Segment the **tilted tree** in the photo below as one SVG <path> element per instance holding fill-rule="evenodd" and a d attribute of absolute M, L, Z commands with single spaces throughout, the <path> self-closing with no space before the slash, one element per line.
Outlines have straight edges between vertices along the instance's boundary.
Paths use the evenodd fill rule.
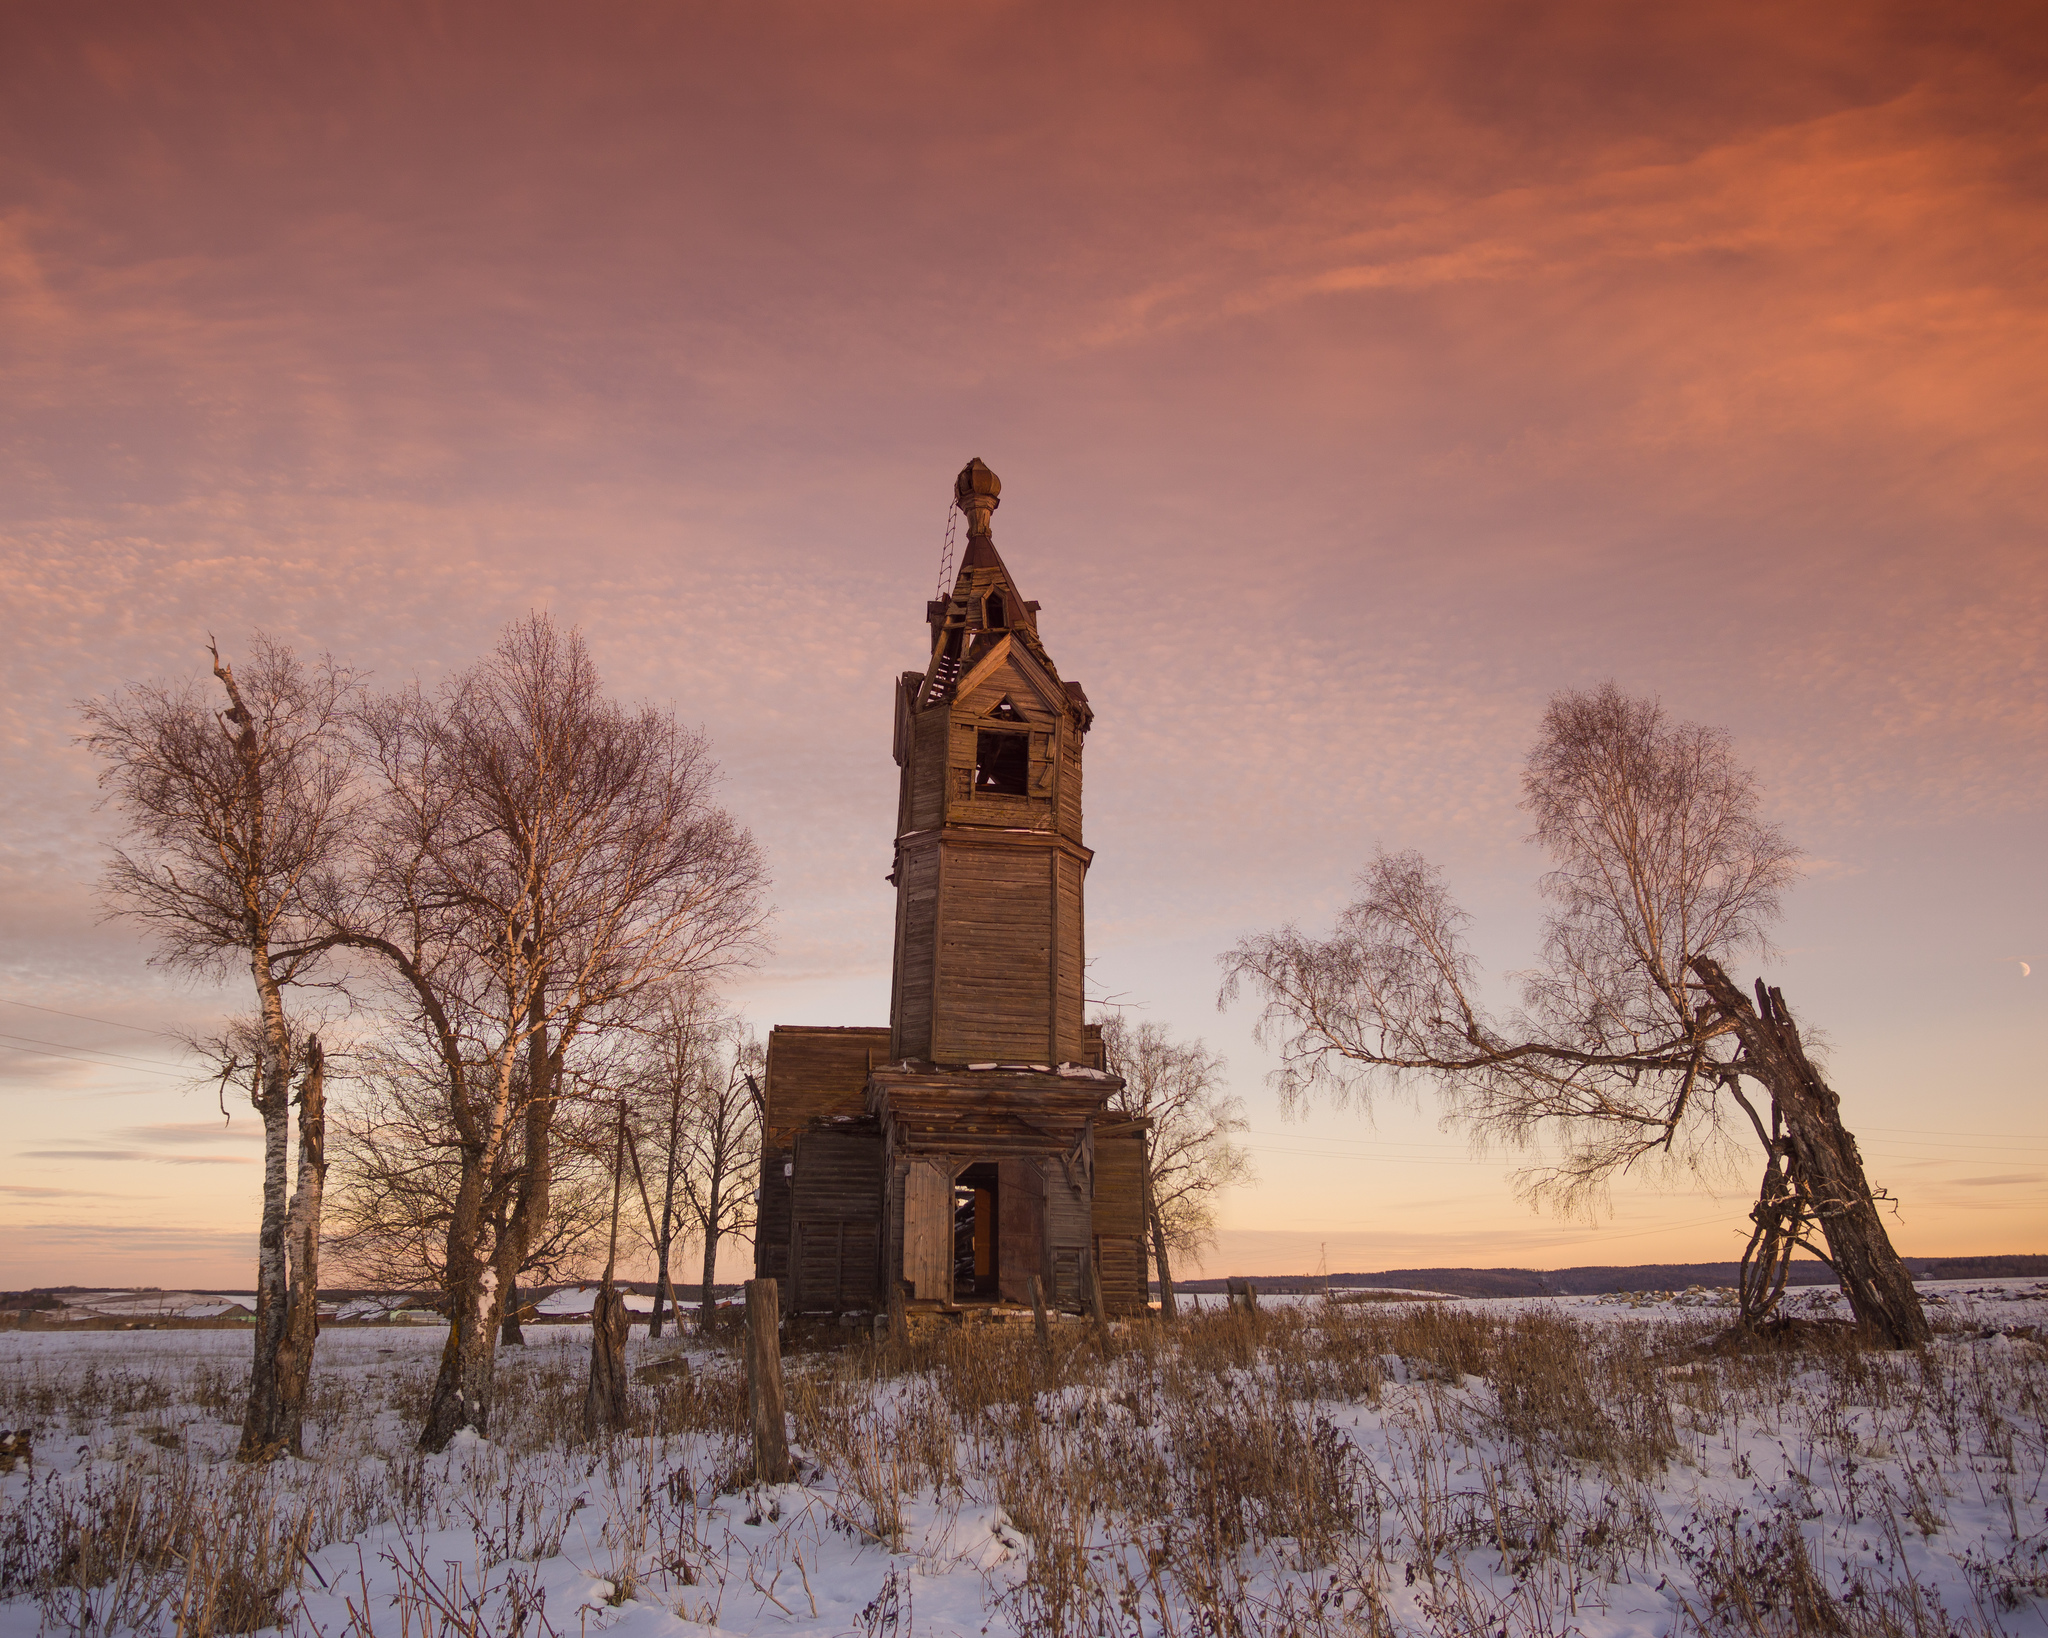
<path fill-rule="evenodd" d="M 378 791 L 361 869 L 333 882 L 322 907 L 333 939 L 363 954 L 389 981 L 437 1072 L 459 1168 L 442 1261 L 450 1332 L 420 1443 L 439 1451 L 464 1427 L 487 1433 L 503 1306 L 551 1214 L 552 1131 L 576 1053 L 608 1027 L 629 1021 L 647 991 L 694 976 L 709 977 L 751 957 L 763 927 L 764 866 L 750 835 L 711 800 L 718 777 L 706 740 L 654 708 L 632 710 L 608 700 L 581 638 L 536 615 L 509 628 L 492 656 L 431 694 L 415 686 L 378 702 L 361 717 Z"/>
<path fill-rule="evenodd" d="M 1520 1008 L 1498 1020 L 1486 1010 L 1463 935 L 1467 924 L 1438 871 L 1414 852 L 1378 855 L 1328 939 L 1290 928 L 1246 937 L 1224 956 L 1223 1003 L 1248 988 L 1264 1003 L 1260 1037 L 1280 1051 L 1276 1083 L 1288 1103 L 1327 1093 L 1342 1102 L 1412 1078 L 1435 1084 L 1451 1116 L 1480 1137 L 1522 1147 L 1552 1141 L 1558 1157 L 1520 1176 L 1530 1195 L 1568 1209 L 1588 1207 L 1616 1177 L 1644 1163 L 1713 1165 L 1739 1129 L 1732 1103 L 1766 1150 L 1766 1175 L 1744 1273 L 1746 1323 L 1763 1317 L 1773 1282 L 1752 1278 L 1749 1265 L 1769 1259 L 1782 1290 L 1782 1258 L 1816 1226 L 1860 1323 L 1892 1346 L 1917 1346 L 1930 1332 L 1910 1279 L 1885 1233 L 1857 1151 L 1774 990 L 1762 1017 L 1727 979 L 1722 965 L 1743 954 L 1763 954 L 1798 852 L 1760 813 L 1760 788 L 1720 730 L 1669 721 L 1657 702 L 1626 696 L 1612 684 L 1554 697 L 1524 772 L 1523 799 L 1554 868 L 1541 883 L 1550 904 L 1541 965 L 1522 976 Z M 1760 1082 L 1774 1103 L 1769 1127 L 1744 1095 L 1744 1079 Z"/>
<path fill-rule="evenodd" d="M 1250 1158 L 1232 1137 L 1246 1128 L 1242 1100 L 1225 1091 L 1225 1061 L 1199 1041 L 1178 1041 L 1156 1020 L 1133 1024 L 1117 1011 L 1101 1017 L 1107 1068 L 1125 1082 L 1109 1105 L 1116 1114 L 1149 1120 L 1144 1207 L 1161 1284 L 1162 1312 L 1170 1319 L 1176 1314 L 1172 1258 L 1197 1254 L 1214 1242 L 1214 1197 L 1223 1189 L 1252 1181 Z"/>
<path fill-rule="evenodd" d="M 323 1066 L 316 1039 L 300 1051 L 286 995 L 310 979 L 323 949 L 307 903 L 308 887 L 338 859 L 353 833 L 352 749 L 346 721 L 358 689 L 353 675 L 327 658 L 304 666 L 287 647 L 258 634 L 241 673 L 210 644 L 211 670 L 225 705 L 211 703 L 200 680 L 140 685 L 84 704 L 85 743 L 102 761 L 101 783 L 128 830 L 106 873 L 106 889 L 118 912 L 150 927 L 162 965 L 205 974 L 245 965 L 254 984 L 257 1017 L 241 1058 L 265 1135 L 263 1206 L 259 1235 L 254 1360 L 239 1452 L 248 1461 L 301 1448 L 301 1420 L 317 1325 L 317 1254 L 321 1203 Z M 300 1161 L 297 1199 L 288 1196 L 293 1078 L 300 1081 Z"/>

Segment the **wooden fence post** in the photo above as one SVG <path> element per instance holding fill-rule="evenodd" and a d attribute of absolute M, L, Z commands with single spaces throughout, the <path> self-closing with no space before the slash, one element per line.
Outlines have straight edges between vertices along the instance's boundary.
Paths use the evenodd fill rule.
<path fill-rule="evenodd" d="M 630 1319 L 622 1294 L 614 1288 L 625 1140 L 625 1102 L 619 1104 L 617 1150 L 614 1160 L 609 1252 L 601 1285 L 592 1309 L 592 1353 L 583 1417 L 584 1437 L 595 1440 L 601 1431 L 622 1432 L 628 1416 L 625 1352 L 630 1333 Z M 511 1295 L 516 1303 L 516 1282 Z"/>
<path fill-rule="evenodd" d="M 887 1334 L 890 1345 L 899 1350 L 908 1349 L 909 1335 L 903 1281 L 891 1280 L 889 1289 L 887 1307 Z"/>
<path fill-rule="evenodd" d="M 1083 1258 L 1087 1300 L 1092 1318 L 1099 1338 L 1106 1339 L 1108 1327 L 1099 1270 L 1093 1250 L 1085 1253 Z"/>
<path fill-rule="evenodd" d="M 1231 1277 L 1227 1279 L 1228 1300 L 1230 1309 L 1256 1318 L 1258 1312 L 1256 1287 L 1249 1278 Z"/>
<path fill-rule="evenodd" d="M 756 1481 L 764 1483 L 782 1483 L 793 1477 L 786 1436 L 785 1405 L 778 1331 L 778 1289 L 774 1279 L 757 1279 L 746 1282 L 746 1370 L 753 1435 Z"/>
<path fill-rule="evenodd" d="M 1041 1349 L 1049 1353 L 1051 1344 L 1048 1314 L 1044 1299 L 1043 1283 L 1039 1276 L 1031 1275 L 1028 1282 L 1028 1290 L 1033 1311 L 1036 1336 Z"/>

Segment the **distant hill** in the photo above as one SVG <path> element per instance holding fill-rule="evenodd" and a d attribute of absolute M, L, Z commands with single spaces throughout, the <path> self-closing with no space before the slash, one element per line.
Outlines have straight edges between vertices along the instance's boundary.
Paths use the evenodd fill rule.
<path fill-rule="evenodd" d="M 1732 1262 L 1585 1267 L 1544 1271 L 1504 1268 L 1424 1268 L 1365 1273 L 1333 1273 L 1326 1278 L 1330 1288 L 1421 1289 L 1468 1297 L 1515 1297 L 1581 1295 L 1682 1289 L 1689 1286 L 1725 1287 L 1735 1285 L 1740 1264 Z M 2048 1277 L 2048 1255 L 1996 1255 L 1992 1256 L 1904 1259 L 1917 1280 Z M 1259 1290 L 1276 1294 L 1321 1291 L 1325 1280 L 1320 1275 L 1255 1276 Z M 1825 1264 L 1810 1259 L 1792 1263 L 1788 1283 L 1805 1286 L 1834 1284 L 1834 1276 Z M 1214 1293 L 1226 1290 L 1225 1278 L 1175 1281 L 1177 1291 Z"/>

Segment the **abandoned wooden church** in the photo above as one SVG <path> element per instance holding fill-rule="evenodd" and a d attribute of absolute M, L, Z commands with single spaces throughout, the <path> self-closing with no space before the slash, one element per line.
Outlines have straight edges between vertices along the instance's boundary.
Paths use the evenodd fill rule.
<path fill-rule="evenodd" d="M 1092 856 L 1082 840 L 1082 747 L 1093 714 L 1080 684 L 1062 680 L 1038 635 L 1038 603 L 1023 599 L 991 537 L 1001 483 L 978 458 L 959 474 L 954 495 L 969 532 L 951 596 L 928 603 L 929 659 L 896 683 L 894 752 L 901 774 L 893 872 L 897 896 L 891 1019 L 888 1028 L 774 1027 L 768 1043 L 756 1275 L 781 1281 L 788 1311 L 876 1310 L 898 1289 L 909 1309 L 1027 1301 L 1033 1275 L 1052 1305 L 1080 1310 L 1094 1272 L 1107 1311 L 1142 1312 L 1149 1289 L 1143 1229 L 1144 1123 L 1118 1117 L 1107 1105 L 1123 1083 L 1105 1072 L 1099 1028 L 1084 1022 L 1084 878 Z"/>

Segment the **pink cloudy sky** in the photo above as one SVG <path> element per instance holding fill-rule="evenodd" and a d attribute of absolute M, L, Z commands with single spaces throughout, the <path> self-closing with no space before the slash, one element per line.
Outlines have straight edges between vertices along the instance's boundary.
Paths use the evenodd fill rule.
<path fill-rule="evenodd" d="M 1222 1048 L 1250 1108 L 1260 1183 L 1231 1197 L 1212 1271 L 1645 1261 L 1735 1254 L 1743 1189 L 1627 1187 L 1597 1226 L 1534 1217 L 1422 1107 L 1280 1119 L 1245 1009 L 1216 1013 L 1214 955 L 1246 928 L 1328 918 L 1374 842 L 1424 848 L 1452 869 L 1496 976 L 1529 958 L 1538 911 L 1515 770 L 1548 694 L 1608 677 L 1731 730 L 1812 859 L 1769 973 L 1831 1041 L 1833 1073 L 1909 1253 L 2048 1251 L 2048 1123 L 2041 1052 L 2048 955 L 2043 431 L 2048 429 L 2048 40 L 2029 5 L 1890 5 L 664 5 L 14 5 L 0 21 L 0 528 L 7 627 L 0 887 L 0 1281 L 243 1281 L 258 1184 L 246 1114 L 225 1135 L 156 1029 L 213 1017 L 230 998 L 167 981 L 94 897 L 104 838 L 72 702 L 264 629 L 396 679 L 465 664 L 529 608 L 582 625 L 612 685 L 706 726 L 776 874 L 776 950 L 734 994 L 758 1022 L 883 1022 L 889 940 L 889 681 L 920 649 L 953 472 L 980 454 L 1006 482 L 996 533 L 1058 659 L 1099 708 L 1090 750 L 1091 932 L 1098 987 Z"/>

